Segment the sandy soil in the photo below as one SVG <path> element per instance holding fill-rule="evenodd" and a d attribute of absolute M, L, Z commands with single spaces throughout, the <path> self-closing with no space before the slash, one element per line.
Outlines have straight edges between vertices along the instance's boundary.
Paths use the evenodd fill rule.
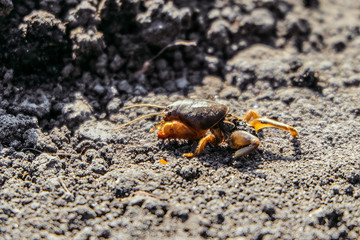
<path fill-rule="evenodd" d="M 211 1 L 69 0 L 59 1 L 47 0 L 0 0 L 0 217 L 0 239 L 264 239 L 359 239 L 360 233 L 360 98 L 360 2 L 356 0 L 339 1 L 331 0 L 257 0 Z M 234 150 L 224 143 L 216 147 L 208 145 L 202 155 L 190 159 L 182 157 L 183 153 L 194 151 L 197 141 L 161 141 L 149 130 L 160 121 L 160 117 L 152 117 L 116 131 L 119 125 L 156 110 L 149 108 L 119 109 L 137 103 L 152 103 L 165 106 L 176 101 L 190 98 L 213 99 L 228 106 L 231 113 L 241 116 L 249 109 L 254 109 L 260 114 L 294 126 L 300 135 L 294 140 L 288 132 L 273 128 L 262 129 L 257 133 L 262 145 L 247 157 L 234 159 Z M 156 55 L 165 47 L 180 40 L 197 42 L 197 46 L 175 45 Z"/>

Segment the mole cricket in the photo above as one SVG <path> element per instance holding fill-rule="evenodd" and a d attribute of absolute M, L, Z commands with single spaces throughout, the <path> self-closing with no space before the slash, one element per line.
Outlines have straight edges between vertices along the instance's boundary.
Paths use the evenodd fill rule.
<path fill-rule="evenodd" d="M 285 130 L 290 132 L 294 139 L 298 136 L 297 130 L 293 127 L 288 125 L 266 117 L 262 117 L 253 110 L 248 110 L 242 119 L 229 113 L 229 107 L 223 104 L 210 100 L 190 99 L 177 101 L 167 106 L 161 106 L 150 104 L 136 104 L 122 109 L 127 109 L 137 107 L 152 107 L 164 110 L 160 113 L 153 113 L 142 116 L 122 125 L 115 130 L 117 130 L 143 119 L 159 115 L 163 116 L 161 121 L 149 131 L 152 132 L 158 130 L 157 134 L 159 139 L 172 139 L 195 140 L 199 140 L 198 144 L 194 153 L 184 153 L 182 157 L 194 157 L 199 155 L 203 152 L 205 147 L 208 142 L 215 146 L 225 142 L 232 148 L 236 150 L 234 157 L 239 158 L 247 155 L 257 149 L 260 144 L 258 137 L 246 131 L 249 127 L 254 129 L 256 132 L 262 128 L 273 127 Z M 240 129 L 242 125 L 245 129 Z"/>

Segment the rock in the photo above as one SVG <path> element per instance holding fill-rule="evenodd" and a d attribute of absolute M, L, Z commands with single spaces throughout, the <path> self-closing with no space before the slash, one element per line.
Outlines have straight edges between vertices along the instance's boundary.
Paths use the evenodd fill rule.
<path fill-rule="evenodd" d="M 230 26 L 229 22 L 228 22 L 224 20 L 215 20 L 211 25 L 207 33 L 207 38 L 211 44 L 212 45 L 216 47 L 218 49 L 222 49 L 222 48 L 230 43 L 228 31 L 229 31 Z"/>
<path fill-rule="evenodd" d="M 180 10 L 171 2 L 165 4 L 157 1 L 150 1 L 146 3 L 147 9 L 144 13 L 138 14 L 137 19 L 138 24 L 142 27 L 142 36 L 146 43 L 157 47 L 162 48 L 171 43 L 176 39 L 181 29 L 189 28 L 191 23 L 190 18 L 190 12 L 188 9 L 184 8 Z"/>
<path fill-rule="evenodd" d="M 171 217 L 175 217 L 180 219 L 183 222 L 187 221 L 189 217 L 190 211 L 190 210 L 185 207 L 179 204 L 175 206 L 174 206 L 171 212 Z"/>
<path fill-rule="evenodd" d="M 74 60 L 81 61 L 88 61 L 90 57 L 102 55 L 101 54 L 105 46 L 103 35 L 102 33 L 97 31 L 95 27 L 87 29 L 79 27 L 71 31 L 70 36 L 71 41 L 72 39 L 72 56 Z"/>
<path fill-rule="evenodd" d="M 269 34 L 273 32 L 274 31 L 276 22 L 272 14 L 268 9 L 262 8 L 258 8 L 251 12 L 250 16 L 247 20 L 247 24 L 249 24 L 252 31 L 253 31 L 259 34 Z"/>
<path fill-rule="evenodd" d="M 86 220 L 96 218 L 96 214 L 95 211 L 88 206 L 86 205 L 81 205 L 74 208 L 73 211 L 80 216 L 81 216 L 81 220 Z"/>
<path fill-rule="evenodd" d="M 330 205 L 326 205 L 328 206 L 321 207 L 317 209 L 310 212 L 310 219 L 314 222 L 320 225 L 327 225 L 329 228 L 338 227 L 341 223 L 343 216 L 343 212 L 334 208 L 333 209 Z"/>
<path fill-rule="evenodd" d="M 107 105 L 106 109 L 108 113 L 117 113 L 119 110 L 121 106 L 122 102 L 120 98 L 116 97 L 114 98 L 110 101 L 109 102 Z"/>
<path fill-rule="evenodd" d="M 20 114 L 15 116 L 10 114 L 0 114 L 0 123 L 1 121 L 0 129 L 0 139 L 1 143 L 7 146 L 11 145 L 17 149 L 24 147 L 34 147 L 37 141 L 38 137 L 39 131 L 34 128 L 37 128 L 37 123 L 34 118 Z"/>
<path fill-rule="evenodd" d="M 143 204 L 143 208 L 144 208 L 151 212 L 151 213 L 161 217 L 161 216 L 165 215 L 165 211 L 166 212 L 168 207 L 167 203 L 160 200 L 156 198 L 152 197 L 147 197 L 144 203 Z"/>
<path fill-rule="evenodd" d="M 148 27 L 143 30 L 142 35 L 145 41 L 149 44 L 158 47 L 162 48 L 171 43 L 175 38 L 179 31 L 179 27 L 173 23 L 172 22 L 158 21 L 154 21 Z"/>
<path fill-rule="evenodd" d="M 151 192 L 158 188 L 160 184 L 160 180 L 162 177 L 160 173 L 156 173 L 152 170 L 146 170 L 146 171 L 127 168 L 129 169 L 118 169 L 114 171 L 110 171 L 103 176 L 102 177 L 107 183 L 110 190 L 114 191 L 115 197 L 121 198 L 128 197 L 131 193 L 139 190 L 144 191 Z"/>
<path fill-rule="evenodd" d="M 199 175 L 198 168 L 193 166 L 185 166 L 182 168 L 181 169 L 179 173 L 184 179 L 188 180 L 192 180 L 198 177 Z"/>
<path fill-rule="evenodd" d="M 90 119 L 92 114 L 93 110 L 91 106 L 80 93 L 76 93 L 75 96 L 75 101 L 71 103 L 65 105 L 62 110 L 62 113 L 64 117 L 68 124 L 72 125 L 76 125 L 88 119 Z"/>
<path fill-rule="evenodd" d="M 42 10 L 34 10 L 30 14 L 25 16 L 22 23 L 19 26 L 19 30 L 12 36 L 12 40 L 7 42 L 10 44 L 6 47 L 9 54 L 6 61 L 10 68 L 13 68 L 16 76 L 26 73 L 28 76 L 20 78 L 35 82 L 45 81 L 44 75 L 48 74 L 52 76 L 60 72 L 63 66 L 64 57 L 69 56 L 68 40 L 65 29 L 65 25 L 62 21 L 58 19 L 52 14 Z M 38 74 L 36 78 L 31 74 Z"/>
<path fill-rule="evenodd" d="M 131 94 L 133 90 L 131 85 L 129 84 L 127 80 L 122 80 L 118 85 L 118 90 L 124 92 L 125 92 L 129 94 Z"/>
<path fill-rule="evenodd" d="M 104 159 L 100 158 L 95 158 L 89 166 L 92 171 L 98 174 L 104 175 L 108 170 L 108 165 Z"/>
<path fill-rule="evenodd" d="M 355 85 L 355 87 L 360 85 L 360 75 L 354 75 L 350 77 L 343 80 L 343 82 L 344 86 L 349 87 L 354 87 Z"/>
<path fill-rule="evenodd" d="M 31 167 L 34 173 L 35 171 L 37 175 L 43 174 L 50 175 L 58 174 L 62 169 L 63 164 L 64 162 L 57 157 L 46 154 L 41 154 L 32 162 Z"/>
<path fill-rule="evenodd" d="M 0 17 L 3 17 L 8 15 L 13 9 L 13 4 L 11 0 L 0 0 Z"/>
<path fill-rule="evenodd" d="M 346 36 L 343 36 L 339 35 L 341 36 L 336 36 L 331 38 L 327 41 L 330 46 L 338 53 L 343 51 L 345 50 L 347 41 L 346 40 Z"/>
<path fill-rule="evenodd" d="M 99 23 L 100 19 L 98 17 L 97 11 L 96 7 L 92 6 L 89 1 L 81 1 L 81 3 L 77 5 L 75 9 L 69 11 L 69 13 L 67 17 L 67 20 L 72 28 L 80 27 L 84 27 L 86 28 L 90 26 L 95 26 Z"/>
<path fill-rule="evenodd" d="M 206 64 L 208 69 L 211 74 L 216 74 L 218 72 L 220 65 L 220 60 L 216 57 L 208 55 L 206 55 L 204 61 L 205 59 L 205 64 Z"/>
<path fill-rule="evenodd" d="M 39 137 L 40 130 L 32 128 L 27 130 L 26 130 L 22 136 L 25 141 L 24 146 L 28 147 L 32 147 L 36 145 L 38 141 Z"/>
<path fill-rule="evenodd" d="M 240 96 L 240 90 L 237 88 L 232 86 L 228 86 L 226 87 L 219 93 L 219 97 L 222 99 L 236 98 Z"/>
<path fill-rule="evenodd" d="M 301 71 L 299 75 L 296 76 L 291 79 L 292 83 L 293 86 L 304 87 L 305 87 L 317 90 L 319 79 L 319 74 L 314 68 L 311 64 L 306 66 L 301 70 Z"/>
<path fill-rule="evenodd" d="M 122 58 L 119 54 L 116 54 L 111 62 L 109 68 L 110 66 L 110 68 L 113 72 L 117 72 L 123 67 L 126 62 L 126 60 Z"/>
<path fill-rule="evenodd" d="M 319 5 L 319 0 L 303 0 L 303 4 L 305 7 L 314 9 L 318 9 L 320 4 Z"/>
<path fill-rule="evenodd" d="M 189 84 L 188 80 L 184 77 L 180 77 L 182 78 L 178 78 L 176 81 L 176 86 L 180 89 L 185 89 Z"/>
<path fill-rule="evenodd" d="M 78 232 L 77 233 L 73 238 L 75 240 L 77 240 L 90 239 L 92 236 L 95 237 L 94 235 L 95 235 L 92 230 L 92 227 L 85 227 L 83 228 Z"/>
<path fill-rule="evenodd" d="M 19 28 L 23 33 L 26 38 L 30 38 L 34 37 L 39 39 L 39 38 L 43 37 L 49 40 L 56 42 L 60 42 L 64 41 L 65 35 L 65 25 L 58 19 L 52 14 L 42 10 L 37 10 L 24 17 L 23 22 L 19 27 Z"/>
<path fill-rule="evenodd" d="M 82 139 L 89 139 L 94 141 L 113 142 L 121 141 L 125 136 L 114 130 L 118 127 L 118 126 L 106 120 L 100 121 L 89 120 L 81 124 L 78 129 L 77 132 Z"/>
<path fill-rule="evenodd" d="M 45 10 L 51 13 L 56 15 L 60 14 L 61 10 L 62 10 L 62 6 L 60 2 L 56 0 L 41 0 L 39 4 L 40 4 L 40 8 Z"/>
<path fill-rule="evenodd" d="M 12 108 L 13 111 L 17 113 L 25 113 L 27 114 L 36 116 L 40 118 L 44 117 L 45 115 L 50 113 L 51 109 L 51 103 L 49 99 L 51 97 L 47 94 L 46 94 L 41 90 L 36 90 L 38 91 L 34 91 L 38 94 L 30 95 L 30 94 L 25 96 L 21 99 L 19 104 L 15 104 Z"/>
<path fill-rule="evenodd" d="M 289 85 L 287 74 L 290 69 L 290 63 L 292 58 L 290 54 L 259 44 L 260 45 L 255 45 L 243 51 L 241 51 L 226 63 L 226 82 L 228 85 L 232 85 L 242 90 L 246 90 L 249 85 L 253 84 L 257 81 L 267 82 L 270 83 L 271 87 L 276 88 Z M 279 60 L 279 54 L 281 54 L 281 60 Z"/>

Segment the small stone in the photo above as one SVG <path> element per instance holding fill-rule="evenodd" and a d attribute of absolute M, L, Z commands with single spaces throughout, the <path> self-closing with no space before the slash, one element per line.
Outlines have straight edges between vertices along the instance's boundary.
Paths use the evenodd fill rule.
<path fill-rule="evenodd" d="M 209 20 L 213 20 L 219 18 L 220 14 L 220 13 L 219 9 L 215 9 L 216 8 L 212 9 L 212 10 L 208 12 L 208 18 Z"/>
<path fill-rule="evenodd" d="M 236 98 L 240 96 L 240 90 L 237 88 L 232 86 L 228 86 L 226 87 L 219 93 L 219 97 L 222 99 Z"/>
<path fill-rule="evenodd" d="M 176 91 L 177 89 L 177 87 L 175 81 L 169 80 L 167 81 L 165 81 L 163 85 L 163 86 L 167 91 L 172 92 Z"/>
<path fill-rule="evenodd" d="M 112 99 L 108 104 L 106 108 L 108 112 L 113 113 L 119 112 L 117 111 L 119 110 L 122 103 L 121 99 L 116 97 Z"/>
<path fill-rule="evenodd" d="M 62 70 L 62 76 L 65 78 L 69 78 L 73 72 L 74 70 L 74 66 L 70 63 L 66 65 Z"/>
<path fill-rule="evenodd" d="M 82 61 L 87 62 L 90 56 L 99 56 L 102 52 L 105 46 L 104 37 L 102 33 L 98 31 L 95 27 L 93 28 L 87 28 L 79 27 L 71 31 L 70 36 L 71 41 L 72 39 L 72 51 L 73 49 L 72 57 L 78 61 Z"/>
<path fill-rule="evenodd" d="M 350 185 L 346 187 L 345 190 L 344 189 L 346 195 L 353 196 L 354 191 L 354 187 L 351 185 Z"/>
<path fill-rule="evenodd" d="M 142 96 L 146 94 L 147 94 L 147 90 L 142 86 L 143 85 L 137 84 L 134 89 L 134 94 L 140 96 L 140 95 Z"/>
<path fill-rule="evenodd" d="M 360 84 L 360 76 L 356 75 L 352 76 L 348 78 L 344 79 L 343 83 L 344 85 L 344 86 L 348 87 L 359 86 Z"/>
<path fill-rule="evenodd" d="M 346 40 L 344 36 L 340 35 L 334 37 L 329 40 L 329 45 L 331 45 L 334 50 L 339 53 L 340 52 L 344 51 L 346 47 Z"/>
<path fill-rule="evenodd" d="M 95 158 L 92 162 L 90 166 L 90 169 L 94 172 L 102 175 L 106 173 L 107 171 L 107 164 L 105 160 L 101 158 Z"/>
<path fill-rule="evenodd" d="M 6 16 L 11 12 L 13 8 L 13 4 L 11 0 L 0 0 L 0 16 L 2 17 Z"/>
<path fill-rule="evenodd" d="M 92 227 L 85 227 L 81 229 L 73 238 L 73 240 L 80 240 L 87 239 L 91 239 L 92 235 L 93 236 L 95 237 L 93 231 L 92 232 Z"/>
<path fill-rule="evenodd" d="M 330 70 L 332 68 L 333 64 L 332 62 L 328 61 L 323 61 L 321 62 L 320 62 L 319 66 L 320 70 Z"/>
<path fill-rule="evenodd" d="M 286 89 L 282 91 L 279 94 L 280 100 L 286 104 L 288 104 L 288 105 L 294 101 L 296 97 L 297 93 L 297 90 L 295 89 Z"/>
<path fill-rule="evenodd" d="M 251 12 L 250 19 L 249 17 L 248 23 L 253 26 L 254 26 L 254 31 L 259 33 L 260 34 L 268 34 L 275 30 L 275 20 L 271 13 L 268 9 L 262 8 L 258 8 Z"/>
<path fill-rule="evenodd" d="M 193 166 L 185 166 L 180 170 L 180 174 L 184 179 L 189 180 L 194 179 L 198 177 L 198 168 Z"/>
<path fill-rule="evenodd" d="M 85 205 L 80 205 L 82 206 L 77 206 L 74 210 L 77 214 L 81 216 L 82 220 L 84 220 L 96 218 L 96 214 L 94 210 L 89 207 Z"/>
<path fill-rule="evenodd" d="M 318 85 L 319 79 L 320 79 L 319 74 L 313 67 L 314 66 L 306 66 L 308 67 L 304 67 L 304 68 L 300 74 L 292 79 L 291 78 L 293 86 L 303 87 L 307 87 L 312 89 L 316 89 Z"/>
<path fill-rule="evenodd" d="M 171 215 L 172 217 L 176 217 L 180 219 L 183 222 L 187 221 L 189 217 L 189 213 L 190 213 L 189 209 L 185 208 L 183 207 L 185 206 L 182 206 L 178 204 L 179 205 L 174 206 L 172 212 L 171 210 Z"/>
<path fill-rule="evenodd" d="M 1 126 L 0 124 L 0 140 L 2 144 L 7 145 L 12 144 L 16 148 L 21 147 L 21 145 L 26 145 L 26 147 L 33 147 L 37 143 L 39 131 L 34 128 L 37 124 L 34 118 L 20 114 L 15 116 L 10 114 L 2 114 L 0 117 Z"/>
<path fill-rule="evenodd" d="M 5 214 L 0 214 L 0 221 L 4 222 L 7 221 L 9 217 Z"/>
<path fill-rule="evenodd" d="M 78 195 L 75 200 L 75 204 L 78 205 L 83 205 L 87 203 L 87 201 L 84 196 L 80 195 Z"/>
<path fill-rule="evenodd" d="M 218 67 L 220 62 L 218 58 L 213 56 L 208 55 L 206 56 L 205 57 L 205 62 L 207 66 L 207 67 L 211 73 L 216 73 L 218 71 Z"/>
<path fill-rule="evenodd" d="M 96 84 L 93 89 L 98 95 L 103 95 L 106 91 L 106 90 L 102 85 L 98 84 Z"/>
<path fill-rule="evenodd" d="M 97 14 L 97 10 L 96 7 L 92 6 L 89 1 L 81 1 L 81 3 L 77 5 L 75 9 L 70 10 L 68 15 L 67 20 L 72 27 L 73 28 L 80 26 L 95 26 L 100 20 Z"/>
<path fill-rule="evenodd" d="M 222 20 L 217 20 L 212 23 L 207 33 L 207 37 L 211 44 L 215 46 L 216 48 L 220 49 L 226 45 L 230 44 L 229 33 L 230 25 L 227 21 L 220 19 Z"/>
<path fill-rule="evenodd" d="M 73 194 L 68 192 L 66 192 L 63 196 L 64 200 L 66 200 L 68 202 L 73 202 L 75 198 Z"/>
<path fill-rule="evenodd" d="M 81 124 L 77 131 L 77 132 L 81 138 L 88 139 L 95 141 L 101 141 L 106 142 L 117 141 L 121 140 L 124 136 L 124 135 L 117 133 L 113 130 L 116 128 L 116 125 L 108 121 L 104 120 L 101 121 L 97 120 L 89 120 Z"/>
<path fill-rule="evenodd" d="M 40 8 L 52 13 L 56 15 L 60 13 L 62 9 L 62 6 L 60 2 L 56 0 L 41 0 L 40 3 Z"/>
<path fill-rule="evenodd" d="M 161 48 L 165 47 L 165 46 L 173 41 L 180 30 L 179 25 L 174 22 L 170 21 L 161 21 L 155 20 L 145 29 L 143 30 L 142 35 L 145 41 L 150 44 Z"/>
<path fill-rule="evenodd" d="M 189 83 L 187 79 L 185 78 L 187 77 L 183 77 L 181 78 L 180 78 L 176 80 L 176 84 L 179 89 L 183 89 L 187 87 Z"/>
<path fill-rule="evenodd" d="M 58 158 L 59 157 L 52 156 L 45 154 L 41 154 L 32 161 L 31 167 L 34 171 L 45 173 L 54 174 L 59 173 L 62 169 L 62 167 L 63 161 Z"/>
<path fill-rule="evenodd" d="M 3 79 L 5 82 L 8 82 L 12 80 L 14 75 L 14 70 L 12 69 L 8 69 L 5 73 Z"/>
<path fill-rule="evenodd" d="M 143 208 L 144 208 L 150 211 L 151 213 L 156 214 L 156 213 L 159 214 L 161 213 L 157 210 L 165 209 L 167 208 L 167 204 L 156 198 L 151 197 L 147 197 L 145 203 L 144 201 Z"/>
<path fill-rule="evenodd" d="M 124 65 L 126 61 L 122 58 L 121 57 L 120 55 L 116 54 L 113 59 L 111 63 L 110 64 L 110 69 L 114 72 L 116 72 L 120 70 Z"/>
<path fill-rule="evenodd" d="M 135 194 L 134 196 L 127 198 L 127 201 L 125 203 L 131 206 L 139 206 L 141 207 L 145 201 L 146 200 L 146 196 L 139 194 Z"/>
<path fill-rule="evenodd" d="M 118 84 L 118 90 L 130 94 L 133 92 L 132 87 L 128 82 L 129 81 L 123 80 Z"/>
<path fill-rule="evenodd" d="M 68 124 L 70 123 L 77 124 L 85 120 L 89 119 L 91 115 L 93 110 L 91 106 L 80 93 L 76 93 L 75 96 L 76 98 L 74 102 L 68 104 L 63 107 L 62 112 L 66 119 Z"/>
<path fill-rule="evenodd" d="M 304 7 L 316 9 L 319 7 L 319 0 L 303 0 L 303 3 Z"/>

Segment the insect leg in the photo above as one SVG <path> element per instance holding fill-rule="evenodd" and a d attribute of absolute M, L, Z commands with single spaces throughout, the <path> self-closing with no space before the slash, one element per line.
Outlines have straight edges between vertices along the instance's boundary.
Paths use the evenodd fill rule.
<path fill-rule="evenodd" d="M 259 114 L 257 114 L 254 110 L 250 110 L 248 111 L 247 111 L 243 118 L 244 121 L 248 122 L 252 119 L 256 119 L 260 117 Z"/>
<path fill-rule="evenodd" d="M 259 139 L 255 136 L 245 131 L 239 130 L 238 131 L 234 131 L 230 136 L 228 143 L 231 148 L 238 149 L 240 149 L 235 152 L 234 156 L 235 158 L 239 158 L 243 156 L 245 156 L 257 149 L 260 144 L 260 143 Z"/>
<path fill-rule="evenodd" d="M 186 157 L 194 157 L 200 155 L 203 151 L 207 143 L 208 142 L 212 142 L 215 146 L 217 142 L 216 138 L 214 134 L 210 134 L 204 137 L 200 140 L 196 149 L 194 153 L 186 153 L 181 156 Z"/>
<path fill-rule="evenodd" d="M 244 120 L 249 123 L 249 125 L 253 126 L 255 128 L 255 132 L 263 128 L 268 127 L 273 127 L 289 131 L 294 138 L 298 136 L 298 132 L 295 128 L 284 123 L 279 122 L 275 120 L 270 119 L 266 117 L 261 117 L 253 110 L 249 110 L 244 116 L 243 120 Z"/>
<path fill-rule="evenodd" d="M 290 132 L 293 138 L 295 138 L 299 135 L 298 134 L 297 130 L 293 127 L 284 123 L 279 122 L 271 119 L 265 118 L 258 118 L 248 123 L 255 128 L 255 131 L 257 131 L 263 128 L 269 127 L 273 127 L 285 130 Z"/>

